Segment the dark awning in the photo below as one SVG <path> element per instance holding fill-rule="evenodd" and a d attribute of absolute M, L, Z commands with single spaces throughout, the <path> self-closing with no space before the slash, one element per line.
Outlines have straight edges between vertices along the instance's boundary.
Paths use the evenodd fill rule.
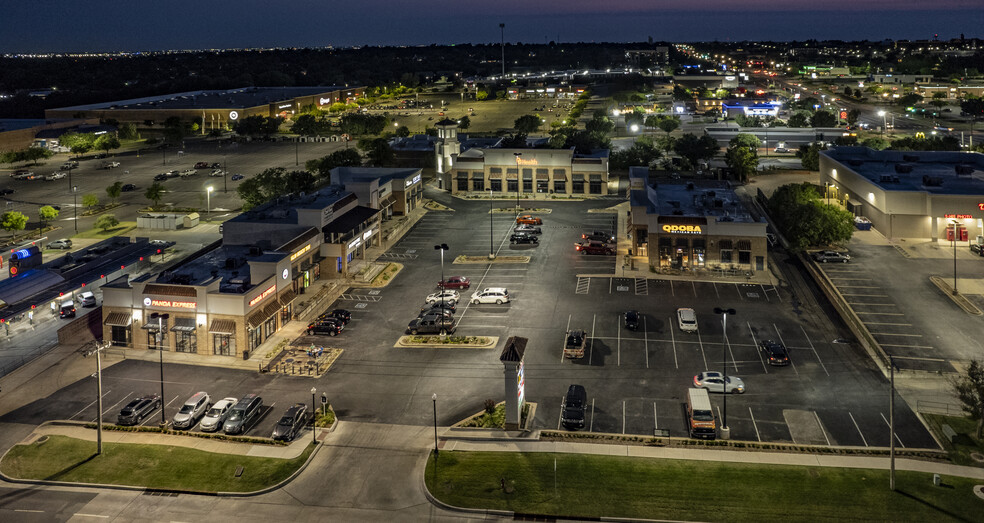
<path fill-rule="evenodd" d="M 104 325 L 125 327 L 130 325 L 132 321 L 132 316 L 130 313 L 120 312 L 111 312 L 106 317 L 104 321 Z"/>
<path fill-rule="evenodd" d="M 297 295 L 293 288 L 289 288 L 280 293 L 278 297 L 281 306 L 286 306 L 290 304 L 297 296 Z"/>
<path fill-rule="evenodd" d="M 268 316 L 265 316 L 262 308 L 255 311 L 247 317 L 247 322 L 251 328 L 258 328 L 265 321 Z"/>
<path fill-rule="evenodd" d="M 175 325 L 169 331 L 174 331 L 193 332 L 196 328 L 196 322 L 194 318 L 175 318 Z"/>
<path fill-rule="evenodd" d="M 281 308 L 280 303 L 276 300 L 272 300 L 265 305 L 263 310 L 264 314 L 264 320 L 272 316 L 278 312 Z"/>
<path fill-rule="evenodd" d="M 208 331 L 210 334 L 216 334 L 233 335 L 235 332 L 235 322 L 232 320 L 213 320 Z"/>
<path fill-rule="evenodd" d="M 154 331 L 158 331 L 160 325 L 166 330 L 168 326 L 168 320 L 166 319 L 162 320 L 162 325 L 155 319 L 153 320 L 149 320 L 140 328 L 147 330 Z"/>

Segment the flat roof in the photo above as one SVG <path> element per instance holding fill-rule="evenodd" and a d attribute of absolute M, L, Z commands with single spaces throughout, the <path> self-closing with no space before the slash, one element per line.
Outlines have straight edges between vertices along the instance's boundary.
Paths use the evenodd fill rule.
<path fill-rule="evenodd" d="M 900 151 L 888 150 L 878 151 L 864 147 L 837 147 L 819 152 L 886 191 L 917 191 L 935 194 L 962 195 L 984 195 L 984 154 L 942 151 Z"/>
<path fill-rule="evenodd" d="M 78 110 L 189 109 L 240 109 L 265 105 L 290 100 L 298 97 L 322 94 L 357 88 L 341 86 L 316 86 L 312 87 L 247 87 L 224 90 L 202 90 L 177 93 L 125 100 L 105 102 L 53 109 L 55 110 Z"/>
<path fill-rule="evenodd" d="M 203 253 L 183 264 L 157 275 L 153 283 L 179 285 L 206 285 L 221 277 L 220 292 L 225 293 L 242 294 L 252 288 L 249 261 L 270 262 L 275 263 L 289 255 L 283 252 L 264 251 L 252 246 L 242 245 L 223 245 Z"/>
<path fill-rule="evenodd" d="M 252 222 L 297 224 L 297 209 L 324 209 L 353 193 L 335 185 L 329 185 L 313 193 L 303 195 L 293 195 L 283 196 L 267 202 L 228 220 L 228 222 Z"/>
<path fill-rule="evenodd" d="M 333 185 L 336 181 L 340 184 L 359 181 L 363 182 L 378 179 L 381 183 L 395 179 L 402 179 L 411 178 L 417 174 L 421 173 L 421 168 L 390 168 L 368 167 L 336 167 L 330 171 Z"/>

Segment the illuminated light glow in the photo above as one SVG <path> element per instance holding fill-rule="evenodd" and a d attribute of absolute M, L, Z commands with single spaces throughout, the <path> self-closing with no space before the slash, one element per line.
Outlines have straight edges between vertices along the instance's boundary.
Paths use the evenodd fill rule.
<path fill-rule="evenodd" d="M 529 165 L 531 166 L 538 165 L 538 163 L 537 159 L 525 159 L 520 157 L 516 157 L 517 166 L 518 165 Z"/>
<path fill-rule="evenodd" d="M 275 292 L 276 290 L 276 284 L 272 284 L 269 288 L 265 290 L 259 295 L 255 297 L 249 301 L 249 306 L 251 307 L 258 303 Z"/>
<path fill-rule="evenodd" d="M 969 214 L 944 214 L 943 218 L 960 219 L 973 219 L 973 216 Z"/>
<path fill-rule="evenodd" d="M 418 183 L 421 179 L 421 174 L 417 174 L 417 175 L 412 178 L 413 179 L 405 181 L 405 187 L 409 187 L 414 184 Z"/>
<path fill-rule="evenodd" d="M 229 115 L 229 119 L 232 120 L 237 120 L 239 116 L 239 113 L 236 111 L 230 111 Z"/>
<path fill-rule="evenodd" d="M 303 247 L 297 251 L 290 255 L 290 261 L 293 261 L 307 252 L 311 250 L 312 247 L 311 244 L 308 244 Z"/>
<path fill-rule="evenodd" d="M 189 309 L 193 309 L 197 308 L 197 303 L 192 301 L 191 302 L 181 301 L 163 300 L 151 299 L 151 306 L 158 307 L 182 308 Z"/>
<path fill-rule="evenodd" d="M 358 247 L 361 243 L 361 239 L 362 238 L 358 237 L 354 239 L 347 245 L 347 250 L 351 250 Z"/>
<path fill-rule="evenodd" d="M 662 226 L 662 231 L 673 234 L 702 234 L 702 228 L 698 225 L 671 225 L 667 224 Z"/>

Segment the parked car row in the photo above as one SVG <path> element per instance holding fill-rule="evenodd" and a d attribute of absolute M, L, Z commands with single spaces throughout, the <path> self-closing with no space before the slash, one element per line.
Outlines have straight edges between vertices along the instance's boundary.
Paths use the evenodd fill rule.
<path fill-rule="evenodd" d="M 325 335 L 334 336 L 339 334 L 344 330 L 345 326 L 351 319 L 351 314 L 348 310 L 342 309 L 334 309 L 320 315 L 307 326 L 307 335 Z"/>

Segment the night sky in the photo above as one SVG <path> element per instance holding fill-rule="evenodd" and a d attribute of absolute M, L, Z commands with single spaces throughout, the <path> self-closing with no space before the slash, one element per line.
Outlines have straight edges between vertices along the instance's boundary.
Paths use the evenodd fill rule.
<path fill-rule="evenodd" d="M 10 0 L 0 10 L 0 53 L 158 50 L 258 47 L 306 47 L 368 45 L 411 45 L 500 42 L 499 22 L 505 23 L 505 41 L 526 43 L 573 42 L 673 41 L 842 39 L 846 40 L 931 39 L 936 32 L 942 39 L 984 36 L 984 0 L 632 0 L 499 0 L 492 2 L 449 0 L 414 2 L 403 0 L 318 1 L 314 0 L 237 0 L 220 2 L 213 0 L 121 1 L 117 0 L 22 2 Z M 821 4 L 827 11 L 814 11 Z"/>

